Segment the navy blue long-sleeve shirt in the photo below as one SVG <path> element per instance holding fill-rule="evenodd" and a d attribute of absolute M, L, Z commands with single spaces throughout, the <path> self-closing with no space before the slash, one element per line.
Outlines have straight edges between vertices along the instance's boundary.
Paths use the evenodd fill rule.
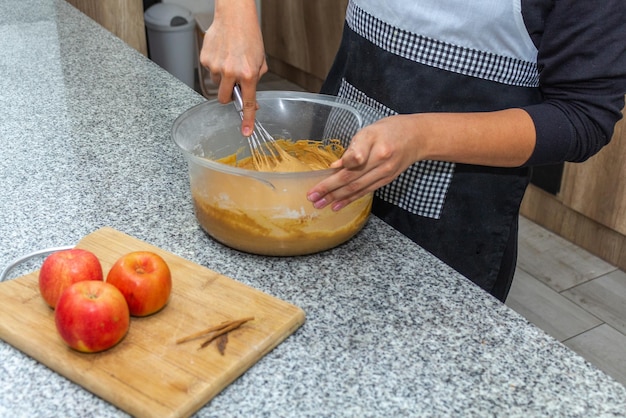
<path fill-rule="evenodd" d="M 526 165 L 548 164 L 566 161 L 577 162 L 583 161 L 595 154 L 610 141 L 616 122 L 620 119 L 626 91 L 626 6 L 623 0 L 522 0 L 522 11 L 527 28 L 538 50 L 537 60 L 540 79 L 540 89 L 543 96 L 543 103 L 524 107 L 535 123 L 537 138 L 535 150 Z"/>

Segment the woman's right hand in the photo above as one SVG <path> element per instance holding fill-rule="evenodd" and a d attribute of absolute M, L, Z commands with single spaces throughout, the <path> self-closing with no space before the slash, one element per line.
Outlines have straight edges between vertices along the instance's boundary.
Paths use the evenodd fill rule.
<path fill-rule="evenodd" d="M 200 64 L 209 71 L 212 82 L 219 86 L 217 99 L 221 103 L 231 102 L 234 84 L 240 84 L 243 102 L 243 117 L 241 130 L 244 136 L 248 136 L 253 132 L 255 113 L 257 108 L 256 95 L 256 87 L 260 78 L 268 70 L 261 31 L 257 13 L 255 0 L 216 0 L 213 22 L 205 34 L 199 58 Z"/>

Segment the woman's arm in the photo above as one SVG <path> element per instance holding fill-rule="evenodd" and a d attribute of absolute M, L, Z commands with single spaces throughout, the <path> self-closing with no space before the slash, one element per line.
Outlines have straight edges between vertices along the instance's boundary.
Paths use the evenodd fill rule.
<path fill-rule="evenodd" d="M 519 166 L 528 160 L 533 151 L 535 143 L 535 130 L 533 122 L 528 113 L 521 109 L 510 109 L 501 111 L 477 113 L 431 113 L 390 116 L 366 127 L 357 133 L 342 158 L 332 166 L 341 170 L 315 186 L 306 194 L 317 209 L 330 205 L 334 210 L 338 210 L 366 194 L 389 183 L 412 164 L 422 160 L 436 160 L 470 164 L 509 167 Z"/>
<path fill-rule="evenodd" d="M 236 83 L 240 84 L 244 106 L 243 111 L 242 132 L 245 137 L 252 133 L 256 108 L 256 87 L 260 78 L 268 70 L 265 58 L 264 46 L 257 13 L 255 0 L 216 0 L 213 22 L 205 34 L 199 60 L 202 65 L 209 70 L 213 83 L 219 84 L 218 99 L 222 104 L 231 101 L 233 88 Z"/>
<path fill-rule="evenodd" d="M 554 7 L 545 17 L 541 33 L 533 38 L 538 50 L 537 62 L 540 73 L 540 88 L 544 99 L 542 103 L 524 108 L 531 116 L 535 124 L 537 133 L 537 145 L 527 165 L 558 163 L 565 161 L 581 162 L 595 154 L 610 141 L 615 123 L 620 119 L 626 91 L 626 8 L 623 0 L 591 0 L 585 1 L 561 0 L 554 2 Z"/>

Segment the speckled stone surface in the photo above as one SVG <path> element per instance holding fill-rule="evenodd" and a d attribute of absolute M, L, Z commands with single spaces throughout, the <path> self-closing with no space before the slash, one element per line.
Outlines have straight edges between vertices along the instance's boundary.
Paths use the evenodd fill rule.
<path fill-rule="evenodd" d="M 180 113 L 204 99 L 61 0 L 2 0 L 0 10 L 0 270 L 16 258 L 39 249 L 75 244 L 81 237 L 103 226 L 110 226 L 297 305 L 307 313 L 307 323 L 196 413 L 200 417 L 270 416 L 274 417 L 433 416 L 519 416 L 572 417 L 623 416 L 626 412 L 626 389 L 374 217 L 357 237 L 335 249 L 317 255 L 288 258 L 270 258 L 243 254 L 212 241 L 199 229 L 192 211 L 185 161 L 169 137 L 172 123 Z M 125 413 L 0 341 L 0 416 L 124 417 Z M 10 278 L 38 268 L 39 257 L 12 270 Z"/>

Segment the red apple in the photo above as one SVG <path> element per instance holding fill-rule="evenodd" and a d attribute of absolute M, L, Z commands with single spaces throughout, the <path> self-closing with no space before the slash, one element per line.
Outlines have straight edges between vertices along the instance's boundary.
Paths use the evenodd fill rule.
<path fill-rule="evenodd" d="M 82 249 L 69 249 L 55 252 L 48 256 L 43 263 L 39 273 L 39 286 L 40 292 L 43 298 L 50 307 L 55 308 L 57 301 L 64 290 L 72 284 L 79 281 L 90 280 L 103 280 L 103 272 L 101 264 L 97 257 L 92 252 Z"/>
<path fill-rule="evenodd" d="M 91 353 L 105 350 L 117 344 L 127 334 L 130 323 L 130 314 L 124 297 L 115 286 L 101 281 L 82 281 L 73 284 L 64 291 L 58 301 L 55 311 L 55 322 L 57 330 L 64 341 L 72 348 L 82 352 Z"/>
<path fill-rule="evenodd" d="M 161 310 L 167 303 L 171 294 L 172 283 L 170 270 L 164 259 L 151 251 L 136 251 L 124 255 L 117 260 L 107 275 L 106 281 L 119 289 L 126 299 L 131 316 L 146 316 Z"/>

